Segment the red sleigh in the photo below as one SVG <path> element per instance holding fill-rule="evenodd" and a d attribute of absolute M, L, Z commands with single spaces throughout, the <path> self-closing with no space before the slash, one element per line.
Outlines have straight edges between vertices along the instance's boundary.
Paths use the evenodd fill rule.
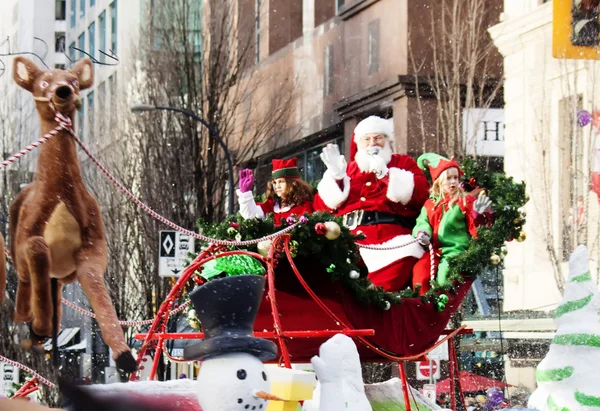
<path fill-rule="evenodd" d="M 453 339 L 456 335 L 471 332 L 463 327 L 456 330 L 445 330 L 450 318 L 459 307 L 471 284 L 470 280 L 458 286 L 456 292 L 450 295 L 445 311 L 438 312 L 433 305 L 425 303 L 419 298 L 403 299 L 401 304 L 384 311 L 376 307 L 358 305 L 348 290 L 333 282 L 322 267 L 315 267 L 310 261 L 293 261 L 289 248 L 290 236 L 284 235 L 274 240 L 267 257 L 247 251 L 226 251 L 223 246 L 213 244 L 205 250 L 186 268 L 161 306 L 148 332 L 143 334 L 137 334 L 135 338 L 143 341 L 137 357 L 138 366 L 142 366 L 142 360 L 151 351 L 155 352 L 149 376 L 154 380 L 161 356 L 156 354 L 162 351 L 171 359 L 164 348 L 165 340 L 188 339 L 203 339 L 203 333 L 166 333 L 166 327 L 170 313 L 186 284 L 200 267 L 210 260 L 227 255 L 244 254 L 257 258 L 266 265 L 268 285 L 254 326 L 255 336 L 274 340 L 279 346 L 279 363 L 289 367 L 293 363 L 308 363 L 313 355 L 317 354 L 320 345 L 334 335 L 340 333 L 353 337 L 357 342 L 362 362 L 398 362 L 406 407 L 410 411 L 409 393 L 404 362 L 424 360 L 428 352 L 448 340 L 451 379 L 456 385 L 451 391 L 452 409 L 456 407 L 456 391 L 462 395 L 457 377 L 458 367 Z M 284 250 L 287 259 L 276 261 L 274 257 L 278 248 Z M 132 381 L 140 378 L 138 374 L 133 374 Z"/>

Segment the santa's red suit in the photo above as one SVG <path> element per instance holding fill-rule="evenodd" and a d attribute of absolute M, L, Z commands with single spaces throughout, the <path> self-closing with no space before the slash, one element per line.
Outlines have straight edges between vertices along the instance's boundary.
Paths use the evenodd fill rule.
<path fill-rule="evenodd" d="M 385 246 L 409 245 L 389 250 L 372 250 L 360 247 L 360 254 L 369 271 L 369 279 L 377 286 L 381 286 L 387 291 L 397 291 L 411 284 L 412 267 L 424 253 L 423 247 L 415 242 L 411 234 L 416 219 L 429 194 L 429 183 L 414 159 L 406 155 L 392 154 L 387 166 L 387 173 L 382 177 L 366 170 L 355 161 L 351 161 L 346 168 L 346 176 L 337 181 L 328 169 L 318 187 L 318 193 L 313 204 L 315 210 L 327 210 L 344 217 L 344 222 L 354 233 L 361 232 L 367 237 L 358 244 Z M 354 131 L 353 143 L 366 134 L 380 133 L 393 140 L 393 129 L 389 121 L 376 117 L 369 117 L 361 122 Z"/>

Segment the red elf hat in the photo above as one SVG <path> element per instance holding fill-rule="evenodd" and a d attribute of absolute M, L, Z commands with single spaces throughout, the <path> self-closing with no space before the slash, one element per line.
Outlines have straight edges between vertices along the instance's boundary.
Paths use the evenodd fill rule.
<path fill-rule="evenodd" d="M 272 179 L 283 178 L 294 178 L 298 179 L 302 177 L 297 167 L 297 158 L 286 159 L 288 160 L 280 159 L 272 159 Z"/>

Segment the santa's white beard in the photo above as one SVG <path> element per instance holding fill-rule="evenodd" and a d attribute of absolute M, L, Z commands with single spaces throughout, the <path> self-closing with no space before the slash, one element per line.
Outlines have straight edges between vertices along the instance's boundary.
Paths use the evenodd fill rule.
<path fill-rule="evenodd" d="M 393 154 L 389 141 L 386 141 L 385 145 L 378 153 L 374 155 L 368 154 L 367 150 L 358 149 L 354 159 L 358 166 L 361 171 L 366 172 L 370 171 L 370 160 L 372 156 L 379 156 L 384 160 L 386 165 L 391 161 L 392 154 Z"/>

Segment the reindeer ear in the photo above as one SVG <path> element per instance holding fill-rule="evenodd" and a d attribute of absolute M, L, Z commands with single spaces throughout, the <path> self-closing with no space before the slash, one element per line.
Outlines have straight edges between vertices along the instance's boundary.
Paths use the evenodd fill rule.
<path fill-rule="evenodd" d="M 93 68 L 93 64 L 89 58 L 85 58 L 78 61 L 70 70 L 74 74 L 78 77 L 80 90 L 86 89 L 92 86 L 94 78 Z"/>
<path fill-rule="evenodd" d="M 35 78 L 39 75 L 40 69 L 30 60 L 26 58 L 21 56 L 17 56 L 14 60 L 13 65 L 13 76 L 16 83 L 20 86 L 29 91 L 33 91 L 33 87 Z"/>

